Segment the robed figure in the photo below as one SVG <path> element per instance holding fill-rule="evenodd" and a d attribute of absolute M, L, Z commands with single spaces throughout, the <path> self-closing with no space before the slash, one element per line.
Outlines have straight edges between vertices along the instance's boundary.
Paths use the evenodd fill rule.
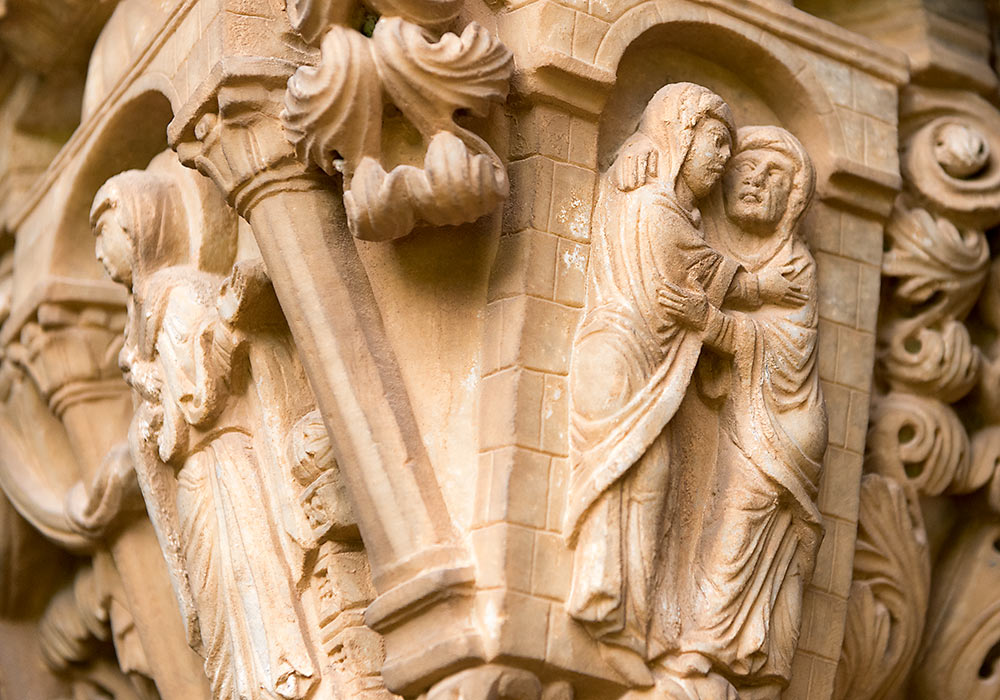
<path fill-rule="evenodd" d="M 716 458 L 690 574 L 691 588 L 677 652 L 704 656 L 739 687 L 742 696 L 776 700 L 789 678 L 800 626 L 803 588 L 811 577 L 821 536 L 821 518 L 815 504 L 823 455 L 827 444 L 827 421 L 817 366 L 818 322 L 816 264 L 797 229 L 814 191 L 815 172 L 806 151 L 794 136 L 777 126 L 754 126 L 739 129 L 736 153 L 727 169 L 722 190 L 725 213 L 707 227 L 707 241 L 752 273 L 781 269 L 805 292 L 805 299 L 793 305 L 766 303 L 752 311 L 731 303 L 704 313 L 706 296 L 694 288 L 667 290 L 665 305 L 682 322 L 695 329 L 708 325 L 708 315 L 720 316 L 724 332 L 710 335 L 698 370 L 702 393 L 717 399 L 718 430 Z"/>
<path fill-rule="evenodd" d="M 130 430 L 130 444 L 139 481 L 169 567 L 192 647 L 202 655 L 215 699 L 304 698 L 319 678 L 308 644 L 285 546 L 275 523 L 282 520 L 273 504 L 275 469 L 254 439 L 268 430 L 246 387 L 251 386 L 245 336 L 234 322 L 243 303 L 233 295 L 248 286 L 230 274 L 235 248 L 206 233 L 200 251 L 192 243 L 195 236 L 180 188 L 172 177 L 152 170 L 123 172 L 109 180 L 97 194 L 91 216 L 97 239 L 97 254 L 112 277 L 129 288 L 128 322 L 119 361 L 127 379 L 139 398 Z M 274 378 L 273 402 L 278 402 L 278 387 L 292 385 L 294 377 Z"/>
<path fill-rule="evenodd" d="M 566 537 L 575 550 L 569 612 L 602 641 L 630 649 L 651 661 L 677 646 L 680 602 L 671 581 L 670 551 L 661 545 L 673 536 L 671 517 L 678 495 L 668 487 L 671 470 L 671 422 L 686 393 L 706 336 L 724 331 L 717 323 L 701 332 L 692 329 L 665 309 L 661 295 L 672 287 L 701 289 L 715 308 L 733 298 L 749 309 L 758 307 L 763 299 L 800 300 L 801 289 L 772 268 L 754 275 L 706 244 L 698 203 L 719 181 L 729 157 L 735 129 L 730 110 L 720 97 L 704 87 L 679 82 L 660 89 L 648 103 L 636 132 L 625 142 L 608 172 L 602 177 L 594 227 L 585 315 L 576 335 L 571 370 L 571 473 L 565 527 Z"/>

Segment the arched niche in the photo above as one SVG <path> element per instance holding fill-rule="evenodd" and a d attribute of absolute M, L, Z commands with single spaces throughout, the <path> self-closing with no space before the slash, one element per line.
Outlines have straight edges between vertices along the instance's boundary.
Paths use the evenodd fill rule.
<path fill-rule="evenodd" d="M 617 146 L 633 131 L 643 108 L 656 89 L 670 82 L 689 81 L 709 87 L 723 97 L 732 109 L 738 125 L 777 124 L 796 134 L 815 161 L 820 189 L 832 173 L 839 158 L 846 156 L 843 131 L 829 96 L 804 55 L 804 50 L 779 40 L 747 22 L 691 3 L 649 0 L 625 12 L 609 28 L 599 46 L 595 64 L 618 75 L 601 116 L 598 149 L 599 170 L 607 166 Z"/>
<path fill-rule="evenodd" d="M 98 129 L 90 138 L 84 153 L 79 155 L 77 172 L 68 185 L 68 192 L 54 232 L 50 273 L 59 276 L 103 279 L 105 275 L 94 254 L 94 242 L 89 223 L 89 213 L 94 196 L 103 183 L 115 174 L 130 169 L 145 168 L 153 157 L 167 149 L 166 127 L 174 114 L 169 101 L 161 91 L 144 90 L 126 99 L 110 116 L 99 124 Z"/>
<path fill-rule="evenodd" d="M 155 80 L 137 83 L 114 103 L 80 127 L 39 180 L 37 193 L 27 202 L 16 226 L 11 313 L 0 334 L 4 342 L 9 341 L 34 312 L 40 301 L 82 301 L 118 305 L 124 305 L 124 290 L 109 280 L 95 255 L 94 241 L 89 222 L 89 210 L 98 188 L 112 175 L 128 169 L 145 167 L 154 156 L 166 149 L 166 127 L 173 115 L 171 102 Z"/>

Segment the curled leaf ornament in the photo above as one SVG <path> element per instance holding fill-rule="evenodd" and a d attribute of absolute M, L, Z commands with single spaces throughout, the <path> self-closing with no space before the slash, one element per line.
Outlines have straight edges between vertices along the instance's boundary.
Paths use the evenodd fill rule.
<path fill-rule="evenodd" d="M 367 153 L 377 152 L 381 137 L 381 88 L 375 76 L 375 65 L 368 40 L 360 33 L 344 27 L 333 26 L 324 37 L 321 46 L 321 60 L 317 66 L 301 66 L 289 80 L 285 100 L 286 104 L 283 116 L 287 137 L 294 144 L 300 157 L 310 160 L 330 175 L 344 168 L 349 176 L 352 167 Z"/>
<path fill-rule="evenodd" d="M 377 23 L 372 37 L 380 78 L 392 100 L 425 136 L 454 127 L 452 120 L 456 110 L 465 109 L 475 116 L 486 117 L 492 103 L 501 102 L 506 98 L 512 67 L 512 54 L 482 26 L 472 21 L 460 34 L 446 33 L 437 42 L 430 42 L 421 27 L 398 18 L 383 18 Z"/>
<path fill-rule="evenodd" d="M 942 325 L 942 330 L 917 326 L 902 322 L 889 327 L 887 346 L 880 354 L 879 358 L 884 375 L 893 389 L 904 389 L 928 396 L 933 396 L 947 402 L 954 402 L 969 392 L 977 382 L 981 365 L 981 354 L 971 341 L 968 330 L 962 321 L 947 320 Z"/>
<path fill-rule="evenodd" d="M 982 231 L 971 229 L 960 230 L 950 221 L 942 217 L 935 218 L 926 210 L 898 204 L 886 229 L 889 248 L 883 258 L 883 276 L 898 278 L 898 284 L 893 292 L 897 301 L 914 308 L 926 305 L 931 306 L 923 316 L 926 325 L 942 319 L 944 313 L 953 318 L 963 318 L 976 302 L 985 278 L 989 261 L 989 247 Z"/>
<path fill-rule="evenodd" d="M 997 685 L 1000 680 L 1000 666 L 997 662 L 996 651 L 1000 642 L 1000 523 L 973 520 L 954 536 L 935 567 L 933 592 L 928 609 L 927 622 L 921 651 L 914 669 L 910 696 L 919 700 L 938 700 L 942 698 L 958 698 L 973 700 L 992 700 L 997 697 Z"/>
<path fill-rule="evenodd" d="M 857 540 L 855 548 L 854 577 L 848 602 L 847 620 L 842 654 L 837 671 L 834 698 L 838 700 L 891 700 L 904 698 L 905 682 L 919 650 L 928 602 L 931 575 L 927 540 L 919 507 L 907 497 L 905 487 L 892 479 L 869 473 L 862 478 Z"/>
<path fill-rule="evenodd" d="M 992 472 L 984 473 L 973 468 L 968 434 L 952 408 L 938 400 L 904 393 L 891 392 L 875 401 L 868 438 L 867 464 L 870 471 L 911 484 L 923 494 L 933 496 L 949 493 L 967 493 L 984 486 Z"/>

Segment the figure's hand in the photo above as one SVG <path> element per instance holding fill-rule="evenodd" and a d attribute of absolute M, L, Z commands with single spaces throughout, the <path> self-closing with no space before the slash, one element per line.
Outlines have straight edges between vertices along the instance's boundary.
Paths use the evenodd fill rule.
<path fill-rule="evenodd" d="M 705 329 L 708 317 L 709 305 L 705 292 L 699 287 L 693 287 L 682 289 L 666 281 L 664 286 L 658 291 L 658 301 L 667 313 L 681 323 L 697 331 L 701 331 Z"/>
<path fill-rule="evenodd" d="M 808 298 L 803 287 L 792 282 L 791 278 L 795 273 L 795 267 L 790 264 L 781 267 L 777 270 L 771 269 L 764 270 L 758 274 L 761 301 L 795 307 L 805 302 Z"/>

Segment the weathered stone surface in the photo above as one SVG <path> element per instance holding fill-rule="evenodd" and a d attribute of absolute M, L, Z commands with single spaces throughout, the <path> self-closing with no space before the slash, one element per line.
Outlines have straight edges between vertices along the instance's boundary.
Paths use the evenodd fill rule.
<path fill-rule="evenodd" d="M 809 699 L 996 697 L 1000 596 L 993 582 L 1000 511 L 1000 270 L 990 233 L 1000 222 L 1000 116 L 997 99 L 995 4 L 984 0 L 507 0 L 57 0 L 6 0 L 0 11 L 0 696 L 13 698 L 286 699 L 425 697 L 430 700 Z"/>

